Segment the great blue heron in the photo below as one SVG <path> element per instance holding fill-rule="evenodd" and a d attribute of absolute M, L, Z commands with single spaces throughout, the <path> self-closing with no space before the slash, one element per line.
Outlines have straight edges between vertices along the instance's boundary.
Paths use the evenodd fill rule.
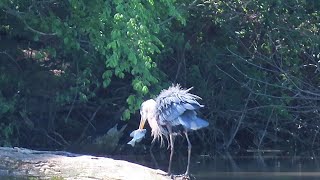
<path fill-rule="evenodd" d="M 183 133 L 185 135 L 188 145 L 188 162 L 186 170 L 185 175 L 189 175 L 189 171 L 191 151 L 191 144 L 188 136 L 188 132 L 193 130 L 197 130 L 204 127 L 208 126 L 210 124 L 208 122 L 198 117 L 195 111 L 204 106 L 198 103 L 196 99 L 202 99 L 198 96 L 188 92 L 193 88 L 186 89 L 182 89 L 178 83 L 177 85 L 173 85 L 167 89 L 161 91 L 160 95 L 154 99 L 150 99 L 142 103 L 140 111 L 141 119 L 139 129 L 143 129 L 146 121 L 147 120 L 151 128 L 151 134 L 153 137 L 153 143 L 156 139 L 160 139 L 161 145 L 163 145 L 163 136 L 167 139 L 171 150 L 168 169 L 168 174 L 171 174 L 171 167 L 172 159 L 174 152 L 174 145 L 175 135 Z"/>

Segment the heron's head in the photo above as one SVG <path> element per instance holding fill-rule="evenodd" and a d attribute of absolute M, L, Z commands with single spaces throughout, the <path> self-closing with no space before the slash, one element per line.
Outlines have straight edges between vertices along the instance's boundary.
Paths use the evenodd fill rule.
<path fill-rule="evenodd" d="M 151 119 L 152 116 L 153 118 L 156 114 L 155 115 L 156 104 L 155 100 L 151 99 L 148 100 L 142 103 L 140 110 L 141 119 L 140 122 L 139 129 L 143 129 L 145 124 L 146 120 Z"/>

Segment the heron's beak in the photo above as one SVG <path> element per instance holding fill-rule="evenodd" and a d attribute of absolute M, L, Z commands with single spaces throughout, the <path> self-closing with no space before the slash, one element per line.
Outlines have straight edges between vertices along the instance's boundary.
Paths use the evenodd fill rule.
<path fill-rule="evenodd" d="M 142 117 L 141 118 L 139 128 L 139 129 L 143 129 L 146 121 L 147 120 Z"/>

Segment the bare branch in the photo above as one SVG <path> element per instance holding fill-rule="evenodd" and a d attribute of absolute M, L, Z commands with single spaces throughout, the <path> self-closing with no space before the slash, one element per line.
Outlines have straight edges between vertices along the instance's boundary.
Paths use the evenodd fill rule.
<path fill-rule="evenodd" d="M 23 15 L 27 14 L 22 12 L 16 11 L 6 6 L 3 7 L 7 10 L 5 12 L 18 18 L 19 19 L 25 24 L 26 28 L 35 33 L 38 34 L 45 36 L 54 36 L 58 34 L 55 33 L 48 33 L 42 32 L 33 28 L 28 24 L 23 16 Z"/>
<path fill-rule="evenodd" d="M 241 124 L 242 124 L 243 120 L 245 117 L 247 106 L 249 102 L 250 98 L 252 94 L 250 93 L 247 98 L 246 101 L 244 108 L 242 111 L 242 113 L 240 117 L 239 118 L 237 125 L 230 138 L 226 145 L 226 149 L 228 149 L 236 135 L 239 129 Z"/>
<path fill-rule="evenodd" d="M 9 58 L 17 67 L 21 72 L 22 70 L 22 68 L 20 66 L 12 56 L 5 51 L 0 51 L 0 54 L 4 54 L 9 57 Z"/>

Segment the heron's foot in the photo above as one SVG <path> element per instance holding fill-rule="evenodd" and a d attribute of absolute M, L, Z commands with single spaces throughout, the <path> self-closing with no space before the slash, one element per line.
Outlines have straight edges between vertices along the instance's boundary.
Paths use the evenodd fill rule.
<path fill-rule="evenodd" d="M 171 173 L 168 173 L 164 176 L 168 176 L 170 179 L 175 180 L 177 179 L 175 177 L 177 176 Z"/>
<path fill-rule="evenodd" d="M 167 171 L 167 174 L 168 176 L 172 175 L 171 171 Z"/>
<path fill-rule="evenodd" d="M 172 179 L 177 180 L 188 180 L 195 179 L 193 178 L 188 174 L 180 174 L 182 175 L 177 175 L 171 176 Z"/>
<path fill-rule="evenodd" d="M 166 172 L 166 176 L 168 176 L 172 179 L 174 179 L 174 175 L 170 172 Z"/>

